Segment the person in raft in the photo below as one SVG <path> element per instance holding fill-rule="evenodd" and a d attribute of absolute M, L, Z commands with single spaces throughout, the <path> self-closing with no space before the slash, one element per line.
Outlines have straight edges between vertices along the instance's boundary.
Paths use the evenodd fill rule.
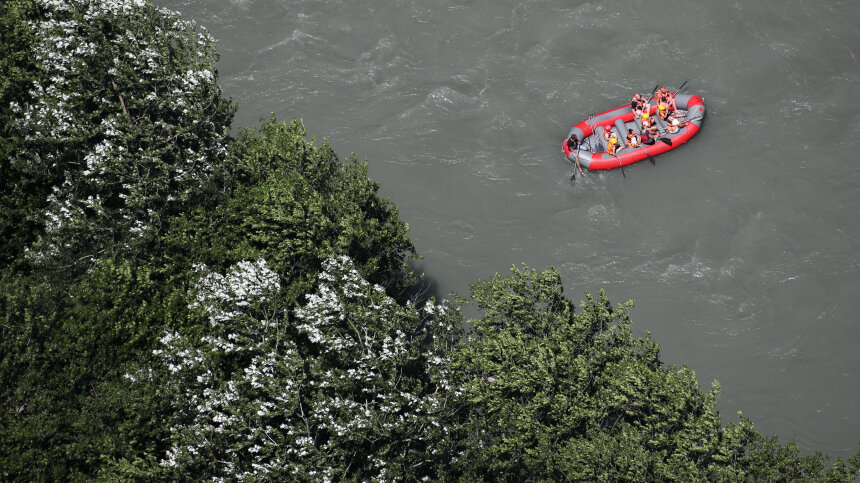
<path fill-rule="evenodd" d="M 614 132 L 611 131 L 612 126 L 610 124 L 606 124 L 604 127 L 603 133 L 603 137 L 605 141 L 609 142 L 610 138 L 615 136 Z"/>
<path fill-rule="evenodd" d="M 608 143 L 607 144 L 607 153 L 611 155 L 615 156 L 616 152 L 616 148 L 618 141 L 616 137 L 611 137 Z"/>
<path fill-rule="evenodd" d="M 578 139 L 575 135 L 571 135 L 567 142 L 568 150 L 575 155 L 576 166 L 581 174 L 584 174 L 580 164 L 578 152 L 579 143 Z"/>
<path fill-rule="evenodd" d="M 674 114 L 670 114 L 667 118 L 667 126 L 669 134 L 674 134 L 680 132 L 681 124 Z"/>
<path fill-rule="evenodd" d="M 668 106 L 664 103 L 660 103 L 658 106 L 657 114 L 661 120 L 666 121 L 667 118 L 669 114 Z"/>
<path fill-rule="evenodd" d="M 668 117 L 667 124 L 669 134 L 674 134 L 680 131 L 680 129 L 691 121 L 681 121 L 673 114 Z"/>
<path fill-rule="evenodd" d="M 635 93 L 631 100 L 631 109 L 634 113 L 634 118 L 641 118 L 642 113 L 650 111 L 650 106 L 645 98 L 638 93 Z"/>
<path fill-rule="evenodd" d="M 634 133 L 632 129 L 628 129 L 628 132 L 626 138 L 626 144 L 628 147 L 635 148 L 639 146 L 639 140 L 638 136 Z"/>
<path fill-rule="evenodd" d="M 643 113 L 642 118 L 642 132 L 641 140 L 643 144 L 651 145 L 654 144 L 656 140 L 659 136 L 659 131 L 653 118 L 653 117 L 648 115 L 648 113 Z"/>
<path fill-rule="evenodd" d="M 641 122 L 641 126 L 643 131 L 645 131 L 651 127 L 651 126 L 654 122 L 653 118 L 646 112 L 643 112 Z"/>
<path fill-rule="evenodd" d="M 675 96 L 665 87 L 660 87 L 657 92 L 657 102 L 664 104 L 672 111 L 678 110 L 676 105 Z"/>

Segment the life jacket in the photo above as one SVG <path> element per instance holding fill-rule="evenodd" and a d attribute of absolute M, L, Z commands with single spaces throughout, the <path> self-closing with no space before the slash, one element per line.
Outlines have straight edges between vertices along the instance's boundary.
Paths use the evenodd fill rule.
<path fill-rule="evenodd" d="M 614 155 L 616 150 L 616 144 L 614 144 L 610 142 L 607 146 L 607 153 L 611 155 Z"/>
<path fill-rule="evenodd" d="M 638 141 L 636 135 L 634 134 L 632 135 L 628 135 L 627 138 L 626 142 L 627 146 L 631 147 L 635 147 Z"/>

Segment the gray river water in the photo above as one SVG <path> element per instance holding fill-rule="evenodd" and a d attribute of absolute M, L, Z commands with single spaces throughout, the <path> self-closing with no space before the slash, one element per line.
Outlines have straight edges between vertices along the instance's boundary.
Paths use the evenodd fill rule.
<path fill-rule="evenodd" d="M 155 4 L 179 11 L 220 38 L 220 83 L 240 105 L 234 126 L 252 126 L 272 112 L 282 119 L 301 117 L 312 135 L 328 138 L 338 152 L 368 158 L 371 175 L 398 207 L 424 260 L 421 265 L 437 294 L 466 293 L 469 283 L 524 262 L 535 268 L 558 267 L 570 298 L 579 301 L 585 291 L 604 288 L 615 302 L 634 299 L 633 326 L 641 333 L 651 331 L 661 346 L 664 362 L 692 367 L 705 390 L 715 378 L 723 385 L 718 404 L 725 421 L 735 421 L 739 409 L 763 432 L 838 456 L 853 454 L 860 439 L 860 191 L 860 29 L 860 2 L 827 0 L 693 2 L 683 0 L 566 2 L 558 0 L 367 0 L 360 2 L 305 0 L 158 0 Z M 647 93 L 658 83 L 675 88 L 688 80 L 685 91 L 703 96 L 708 110 L 701 133 L 680 149 L 625 169 L 585 174 L 570 183 L 571 165 L 561 154 L 561 143 L 569 128 L 590 114 L 618 107 L 636 91 Z"/>

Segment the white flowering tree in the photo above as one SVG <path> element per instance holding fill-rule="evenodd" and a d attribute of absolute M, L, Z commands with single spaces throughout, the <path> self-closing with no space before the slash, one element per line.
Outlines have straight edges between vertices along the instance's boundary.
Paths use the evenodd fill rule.
<path fill-rule="evenodd" d="M 13 127 L 23 142 L 11 163 L 44 191 L 44 230 L 29 252 L 34 260 L 45 261 L 60 256 L 66 264 L 98 258 L 100 254 L 153 242 L 165 215 L 178 211 L 205 182 L 213 166 L 223 158 L 233 109 L 222 97 L 216 83 L 214 39 L 177 15 L 157 8 L 143 0 L 36 0 L 37 19 L 31 22 L 33 40 L 29 54 L 41 69 L 26 98 L 12 102 Z"/>
<path fill-rule="evenodd" d="M 204 337 L 167 333 L 155 354 L 168 375 L 169 387 L 176 392 L 176 414 L 170 449 L 161 464 L 172 477 L 203 476 L 230 480 L 248 478 L 319 480 L 337 480 L 345 478 L 386 479 L 430 474 L 433 464 L 431 440 L 443 439 L 447 429 L 440 422 L 450 408 L 446 353 L 458 336 L 455 321 L 443 307 L 429 303 L 423 310 L 397 304 L 382 288 L 364 281 L 347 256 L 326 260 L 317 292 L 308 296 L 306 305 L 289 316 L 271 303 L 280 288 L 277 277 L 263 261 L 239 263 L 222 276 L 202 268 L 194 307 L 204 311 L 212 327 Z"/>

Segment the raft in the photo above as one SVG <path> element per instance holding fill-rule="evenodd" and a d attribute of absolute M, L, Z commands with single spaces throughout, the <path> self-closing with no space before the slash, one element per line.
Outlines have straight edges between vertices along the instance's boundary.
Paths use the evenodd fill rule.
<path fill-rule="evenodd" d="M 616 152 L 616 157 L 606 153 L 606 142 L 602 135 L 606 125 L 610 125 L 620 143 L 624 144 L 628 130 L 632 128 L 634 133 L 641 134 L 641 123 L 638 117 L 634 123 L 634 114 L 629 104 L 590 117 L 577 124 L 571 129 L 562 146 L 563 152 L 568 159 L 575 162 L 578 155 L 581 167 L 593 170 L 613 169 L 626 166 L 675 149 L 688 141 L 700 131 L 705 111 L 704 99 L 696 95 L 679 93 L 674 96 L 679 111 L 686 111 L 686 116 L 678 119 L 689 122 L 676 133 L 672 134 L 668 132 L 666 123 L 657 117 L 657 124 L 663 141 L 658 140 L 652 145 L 641 145 L 635 148 L 627 147 Z M 566 142 L 572 136 L 577 136 L 578 148 L 571 151 Z M 648 103 L 652 104 L 649 115 L 653 115 L 657 112 L 656 100 L 652 98 Z"/>

